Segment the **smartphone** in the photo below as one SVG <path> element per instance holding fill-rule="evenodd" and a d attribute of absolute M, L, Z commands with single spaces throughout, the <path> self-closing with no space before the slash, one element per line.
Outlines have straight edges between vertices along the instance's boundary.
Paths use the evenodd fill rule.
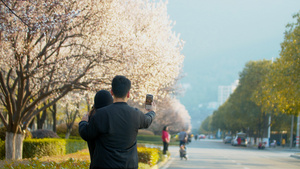
<path fill-rule="evenodd" d="M 153 95 L 151 94 L 147 94 L 146 96 L 145 109 L 151 110 L 152 109 Z"/>

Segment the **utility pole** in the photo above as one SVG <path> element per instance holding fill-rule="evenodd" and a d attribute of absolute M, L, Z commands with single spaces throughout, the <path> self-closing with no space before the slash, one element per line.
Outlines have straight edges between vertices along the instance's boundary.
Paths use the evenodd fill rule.
<path fill-rule="evenodd" d="M 294 115 L 292 115 L 292 119 L 291 128 L 290 143 L 290 148 L 292 148 L 293 142 L 293 133 L 294 119 Z"/>
<path fill-rule="evenodd" d="M 299 136 L 300 132 L 299 134 L 300 130 L 300 112 L 298 113 L 297 122 L 297 127 L 296 140 L 296 148 L 299 148 Z"/>
<path fill-rule="evenodd" d="M 271 133 L 271 112 L 269 115 L 268 129 L 268 143 L 267 148 L 270 144 L 271 140 L 270 141 Z M 273 64 L 273 56 L 272 59 L 271 63 Z"/>
<path fill-rule="evenodd" d="M 268 145 L 267 148 L 270 144 L 271 140 L 270 141 L 271 133 L 271 115 L 269 115 L 268 129 Z"/>

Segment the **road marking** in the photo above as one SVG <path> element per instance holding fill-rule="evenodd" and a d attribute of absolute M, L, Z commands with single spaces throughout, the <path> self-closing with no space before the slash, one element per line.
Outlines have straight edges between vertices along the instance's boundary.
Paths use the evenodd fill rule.
<path fill-rule="evenodd" d="M 174 160 L 174 158 L 172 158 L 160 169 L 167 169 Z"/>

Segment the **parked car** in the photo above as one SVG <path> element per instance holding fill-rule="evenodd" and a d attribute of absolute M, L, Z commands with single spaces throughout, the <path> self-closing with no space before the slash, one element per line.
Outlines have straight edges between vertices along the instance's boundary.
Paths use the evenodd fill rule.
<path fill-rule="evenodd" d="M 223 140 L 224 144 L 229 143 L 231 143 L 232 139 L 232 136 L 226 136 Z"/>
<path fill-rule="evenodd" d="M 234 146 L 240 145 L 243 146 L 247 146 L 248 143 L 246 138 L 246 134 L 244 133 L 238 133 L 234 139 L 232 139 L 231 144 Z"/>
<path fill-rule="evenodd" d="M 199 139 L 205 139 L 207 137 L 203 134 L 200 134 L 199 137 Z"/>

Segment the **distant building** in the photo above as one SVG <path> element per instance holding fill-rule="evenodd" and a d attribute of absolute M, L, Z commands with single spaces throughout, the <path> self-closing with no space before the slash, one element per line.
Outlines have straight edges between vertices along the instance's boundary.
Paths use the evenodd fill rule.
<path fill-rule="evenodd" d="M 207 108 L 209 109 L 213 109 L 213 110 L 218 108 L 218 102 L 209 102 Z"/>
<path fill-rule="evenodd" d="M 229 97 L 231 93 L 232 94 L 238 85 L 239 81 L 240 80 L 236 80 L 234 83 L 229 86 L 218 86 L 218 103 L 220 107 Z"/>

